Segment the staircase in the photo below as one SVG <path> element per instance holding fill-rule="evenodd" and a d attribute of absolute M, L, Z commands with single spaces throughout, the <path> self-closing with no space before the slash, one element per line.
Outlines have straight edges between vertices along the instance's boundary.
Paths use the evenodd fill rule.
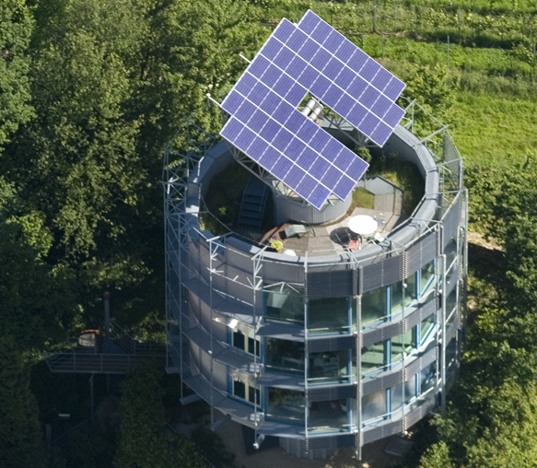
<path fill-rule="evenodd" d="M 256 177 L 252 177 L 249 181 L 243 193 L 237 221 L 238 226 L 257 229 L 261 228 L 267 200 L 268 198 L 269 190 L 268 186 Z"/>

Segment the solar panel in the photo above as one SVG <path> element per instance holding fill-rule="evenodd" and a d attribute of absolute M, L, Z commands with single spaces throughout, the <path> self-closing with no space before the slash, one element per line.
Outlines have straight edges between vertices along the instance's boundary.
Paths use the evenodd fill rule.
<path fill-rule="evenodd" d="M 223 128 L 220 133 L 223 137 L 313 205 L 320 209 L 332 193 L 343 200 L 348 196 L 357 181 L 367 170 L 368 164 L 359 158 L 341 143 L 285 101 L 281 101 L 277 110 L 283 110 L 270 115 L 270 108 L 254 107 L 247 96 L 243 96 L 244 102 Z M 274 97 L 274 91 L 267 89 L 267 98 L 262 102 L 271 101 Z M 331 158 L 325 156 L 319 152 L 324 150 Z M 317 161 L 323 161 L 322 167 Z M 226 109 L 230 102 L 225 102 Z"/>
<path fill-rule="evenodd" d="M 356 182 L 367 170 L 368 164 L 296 109 L 308 92 L 345 119 L 378 145 L 383 146 L 404 114 L 403 110 L 394 102 L 404 89 L 404 84 L 379 64 L 312 12 L 308 11 L 296 26 L 284 18 L 223 101 L 221 107 L 232 116 L 219 133 L 227 140 L 313 205 L 320 209 L 331 194 L 343 200 L 348 197 Z"/>

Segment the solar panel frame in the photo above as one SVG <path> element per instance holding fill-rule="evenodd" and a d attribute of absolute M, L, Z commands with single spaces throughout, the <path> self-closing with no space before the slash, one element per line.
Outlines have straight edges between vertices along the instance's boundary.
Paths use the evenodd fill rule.
<path fill-rule="evenodd" d="M 297 107 L 308 91 L 381 146 L 404 113 L 394 102 L 404 88 L 404 84 L 333 28 L 309 10 L 296 26 L 284 18 L 277 27 L 223 101 L 221 107 L 232 116 L 220 131 L 222 136 L 319 209 L 331 193 L 342 199 L 347 197 L 357 181 L 367 169 L 368 164 L 298 111 Z"/>

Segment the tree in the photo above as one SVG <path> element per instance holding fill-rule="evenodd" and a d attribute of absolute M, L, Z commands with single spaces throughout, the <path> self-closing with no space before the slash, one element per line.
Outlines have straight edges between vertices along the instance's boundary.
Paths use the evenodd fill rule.
<path fill-rule="evenodd" d="M 36 400 L 30 389 L 29 376 L 29 370 L 13 337 L 4 334 L 0 336 L 0 466 L 8 468 L 31 467 L 40 467 L 45 466 L 46 462 Z"/>
<path fill-rule="evenodd" d="M 2 146 L 9 141 L 12 134 L 18 129 L 20 125 L 28 121 L 34 115 L 30 101 L 30 85 L 28 77 L 30 62 L 27 52 L 27 48 L 30 40 L 33 24 L 31 12 L 26 5 L 24 0 L 3 0 L 0 5 L 0 156 Z"/>
<path fill-rule="evenodd" d="M 187 466 L 193 468 L 203 468 L 205 464 L 192 443 L 171 432 L 165 430 L 164 408 L 162 403 L 160 382 L 161 374 L 151 362 L 146 362 L 129 374 L 122 387 L 120 437 L 119 446 L 114 462 L 119 468 L 142 467 L 168 467 Z"/>

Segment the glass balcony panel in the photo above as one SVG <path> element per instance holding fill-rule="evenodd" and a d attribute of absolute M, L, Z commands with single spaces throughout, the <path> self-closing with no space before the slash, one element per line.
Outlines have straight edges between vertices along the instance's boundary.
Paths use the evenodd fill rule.
<path fill-rule="evenodd" d="M 420 345 L 425 342 L 430 333 L 434 326 L 435 320 L 435 314 L 431 314 L 431 315 L 422 321 L 420 325 L 420 332 L 419 343 Z"/>
<path fill-rule="evenodd" d="M 292 390 L 268 387 L 268 400 L 267 417 L 269 418 L 304 424 L 305 418 L 305 402 L 304 393 Z"/>
<path fill-rule="evenodd" d="M 304 343 L 272 338 L 268 338 L 266 341 L 266 367 L 286 372 L 304 372 Z"/>
<path fill-rule="evenodd" d="M 420 375 L 421 391 L 422 394 L 435 385 L 436 375 L 436 362 L 431 363 L 431 364 L 421 371 Z"/>
<path fill-rule="evenodd" d="M 386 319 L 387 311 L 386 288 L 380 288 L 363 294 L 361 300 L 361 321 L 362 327 L 366 327 L 372 324 Z"/>
<path fill-rule="evenodd" d="M 385 389 L 365 395 L 362 399 L 362 419 L 365 424 L 370 423 L 378 419 L 386 417 L 386 393 Z"/>
<path fill-rule="evenodd" d="M 319 383 L 320 384 L 333 381 L 342 382 L 348 381 L 350 378 L 349 372 L 350 372 L 348 359 L 349 351 L 343 350 L 329 352 L 310 353 L 308 372 L 308 382 L 311 384 Z"/>
<path fill-rule="evenodd" d="M 435 265 L 434 261 L 431 262 L 423 267 L 420 271 L 420 279 L 419 288 L 420 296 L 424 296 L 427 291 L 434 285 Z"/>
<path fill-rule="evenodd" d="M 403 358 L 403 352 L 406 357 L 413 352 L 416 348 L 416 328 L 412 328 L 403 334 L 396 336 L 391 339 L 391 365 L 401 361 Z"/>
<path fill-rule="evenodd" d="M 369 374 L 381 371 L 385 369 L 386 365 L 386 361 L 385 342 L 380 342 L 371 346 L 363 348 L 361 356 L 362 376 L 366 376 Z"/>
<path fill-rule="evenodd" d="M 264 290 L 266 309 L 266 316 L 268 320 L 279 321 L 304 325 L 304 306 L 303 295 L 296 289 L 288 285 L 281 285 L 276 289 Z"/>
<path fill-rule="evenodd" d="M 346 297 L 339 298 L 327 298 L 309 301 L 308 324 L 308 329 L 311 334 L 322 334 L 345 333 L 349 333 L 349 303 L 350 299 Z"/>
<path fill-rule="evenodd" d="M 330 432 L 346 430 L 350 431 L 349 416 L 349 405 L 348 400 L 344 399 L 337 400 L 316 402 L 312 402 L 310 406 L 308 422 L 308 427 L 311 432 Z"/>
<path fill-rule="evenodd" d="M 404 290 L 404 305 L 409 306 L 413 302 L 417 300 L 418 294 L 417 273 L 408 276 L 405 281 L 406 286 Z"/>
<path fill-rule="evenodd" d="M 390 294 L 391 316 L 399 314 L 402 310 L 403 302 L 403 287 L 402 282 L 398 282 L 390 285 Z"/>

